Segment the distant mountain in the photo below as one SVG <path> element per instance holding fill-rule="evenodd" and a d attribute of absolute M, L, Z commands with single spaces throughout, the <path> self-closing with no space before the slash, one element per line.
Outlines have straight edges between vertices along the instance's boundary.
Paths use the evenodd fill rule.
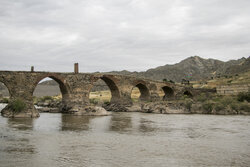
<path fill-rule="evenodd" d="M 230 75 L 235 74 L 237 74 L 249 71 L 250 67 L 250 57 L 246 59 L 245 58 L 245 62 L 244 60 L 243 62 L 239 64 L 233 65 L 229 67 L 225 70 L 225 74 L 232 74 Z"/>
<path fill-rule="evenodd" d="M 51 85 L 58 85 L 58 83 L 54 80 L 48 80 L 44 81 L 38 84 L 41 85 L 48 85 L 46 86 Z"/>
<path fill-rule="evenodd" d="M 170 65 L 166 65 L 151 69 L 148 70 L 144 72 L 139 72 L 119 71 L 121 72 L 114 71 L 110 73 L 112 73 L 129 75 L 147 78 L 155 80 L 161 80 L 165 79 L 170 80 L 177 82 L 179 82 L 183 79 L 186 79 L 192 81 L 197 80 L 208 79 L 214 76 L 219 75 L 225 75 L 225 74 L 229 75 L 232 73 L 240 73 L 245 71 L 250 70 L 249 61 L 250 63 L 250 58 L 243 58 L 236 60 L 232 60 L 225 62 L 219 60 L 213 59 L 204 59 L 198 56 L 194 56 L 186 59 L 176 64 Z"/>

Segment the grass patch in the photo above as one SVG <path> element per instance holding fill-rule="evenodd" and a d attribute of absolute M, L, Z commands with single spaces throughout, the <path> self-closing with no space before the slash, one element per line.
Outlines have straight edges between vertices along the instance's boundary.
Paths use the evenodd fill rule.
<path fill-rule="evenodd" d="M 9 103 L 9 98 L 4 98 L 0 100 L 1 103 Z"/>
<path fill-rule="evenodd" d="M 239 105 L 239 110 L 246 111 L 246 112 L 250 112 L 250 104 L 245 102 L 241 103 Z"/>
<path fill-rule="evenodd" d="M 24 101 L 20 99 L 16 99 L 12 101 L 10 101 L 9 106 L 10 109 L 15 112 L 18 113 L 26 109 L 26 105 Z"/>
<path fill-rule="evenodd" d="M 226 106 L 221 103 L 215 103 L 214 106 L 211 106 L 217 111 L 218 111 L 222 110 L 226 108 Z"/>
<path fill-rule="evenodd" d="M 203 109 L 208 112 L 209 112 L 210 114 L 213 109 L 213 105 L 215 104 L 209 101 L 207 101 L 203 103 L 202 106 Z"/>
<path fill-rule="evenodd" d="M 190 112 L 192 107 L 193 102 L 192 99 L 188 98 L 187 97 L 184 101 L 184 105 L 186 109 L 187 108 Z"/>
<path fill-rule="evenodd" d="M 199 96 L 195 97 L 195 101 L 196 100 L 199 102 L 205 102 L 207 99 L 207 97 L 205 93 L 201 93 Z"/>
<path fill-rule="evenodd" d="M 98 104 L 99 100 L 98 100 L 94 98 L 92 99 L 90 99 L 90 103 L 95 105 Z"/>
<path fill-rule="evenodd" d="M 241 111 L 250 112 L 250 104 L 248 100 L 249 96 L 249 92 L 245 92 L 247 93 L 240 93 L 239 95 L 235 96 L 228 96 L 214 95 L 206 96 L 203 94 L 195 98 L 196 101 L 201 103 L 202 107 L 203 110 L 209 113 L 214 110 L 216 111 L 227 110 L 233 110 L 238 112 Z"/>
<path fill-rule="evenodd" d="M 241 102 L 245 101 L 250 102 L 250 91 L 246 92 L 242 92 L 237 95 L 237 100 Z"/>

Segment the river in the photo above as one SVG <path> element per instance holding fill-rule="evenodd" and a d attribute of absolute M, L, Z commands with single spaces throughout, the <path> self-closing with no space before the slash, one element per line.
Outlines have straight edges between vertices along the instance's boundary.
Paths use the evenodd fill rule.
<path fill-rule="evenodd" d="M 70 166 L 89 167 L 141 167 L 190 166 L 250 166 L 250 116 L 227 116 L 205 115 L 170 115 L 139 113 L 114 113 L 110 116 L 89 117 L 87 116 L 73 116 L 61 114 L 41 113 L 40 117 L 36 119 L 10 119 L 0 116 L 0 167 L 34 167 L 55 166 L 66 167 Z M 0 105 L 1 110 L 4 105 Z"/>

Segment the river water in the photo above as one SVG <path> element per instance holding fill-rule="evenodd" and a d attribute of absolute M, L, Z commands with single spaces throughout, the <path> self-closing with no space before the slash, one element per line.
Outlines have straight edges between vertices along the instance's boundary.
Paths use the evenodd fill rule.
<path fill-rule="evenodd" d="M 16 166 L 21 167 L 59 166 L 62 167 L 74 166 L 85 167 L 135 167 L 139 166 L 148 167 L 159 166 L 157 167 L 174 166 L 250 166 L 250 116 L 226 116 L 204 115 L 170 115 L 135 113 L 114 113 L 110 116 L 97 117 L 77 116 L 73 116 L 60 114 L 42 113 L 38 119 L 10 119 L 0 116 L 0 167 L 6 167 Z M 4 106 L 0 105 L 0 109 Z"/>

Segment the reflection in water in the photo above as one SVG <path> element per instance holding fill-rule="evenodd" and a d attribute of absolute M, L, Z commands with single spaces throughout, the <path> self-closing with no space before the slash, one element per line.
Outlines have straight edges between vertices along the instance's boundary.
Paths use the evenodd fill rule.
<path fill-rule="evenodd" d="M 131 166 L 135 167 L 170 166 L 249 166 L 250 162 L 250 116 L 222 116 L 200 115 L 169 115 L 134 113 L 113 113 L 111 116 L 99 117 L 76 116 L 59 114 L 41 113 L 40 118 L 36 119 L 8 119 L 0 116 L 0 166 L 36 167 L 51 166 L 58 166 L 62 167 L 71 166 L 95 166 L 110 167 Z"/>
<path fill-rule="evenodd" d="M 201 136 L 205 136 L 204 135 L 194 128 L 190 127 L 184 129 L 187 129 L 183 132 L 186 132 L 186 135 L 190 138 L 194 138 L 192 139 L 203 137 Z"/>
<path fill-rule="evenodd" d="M 17 138 L 15 139 L 9 139 L 9 143 L 10 142 L 13 144 L 6 146 L 7 147 L 3 150 L 6 152 L 12 154 L 14 153 L 15 154 L 27 153 L 32 154 L 36 152 L 34 146 L 30 144 L 30 140 L 27 138 Z"/>
<path fill-rule="evenodd" d="M 64 114 L 62 114 L 61 119 L 61 130 L 64 131 L 86 131 L 90 129 L 89 125 L 90 121 L 90 120 L 94 118 L 93 116 L 76 116 Z"/>
<path fill-rule="evenodd" d="M 35 146 L 32 142 L 30 136 L 30 134 L 33 130 L 34 119 L 30 118 L 8 118 L 6 122 L 6 125 L 2 128 L 5 128 L 5 132 L 4 130 L 3 133 L 5 137 L 1 139 L 0 146 L 0 159 L 1 165 L 6 166 L 19 166 L 23 164 L 27 164 L 26 162 L 30 159 L 34 158 L 33 157 L 37 152 L 37 150 Z M 12 160 L 13 159 L 12 163 L 10 163 L 10 156 Z M 20 165 L 15 165 L 18 164 Z"/>
<path fill-rule="evenodd" d="M 126 116 L 124 116 L 123 113 L 121 113 L 121 115 L 120 115 L 118 114 L 112 114 L 110 121 L 109 129 L 110 131 L 121 132 L 121 133 L 123 132 L 127 132 L 132 131 L 132 121 L 130 115 Z M 122 115 L 121 117 L 122 114 L 123 116 Z"/>
<path fill-rule="evenodd" d="M 30 118 L 9 118 L 7 122 L 8 122 L 9 127 L 14 128 L 20 130 L 32 130 L 33 128 L 33 124 L 34 120 L 33 122 L 34 119 Z"/>
<path fill-rule="evenodd" d="M 157 130 L 156 126 L 155 128 L 154 126 L 154 122 L 150 120 L 144 118 L 140 118 L 140 120 L 139 131 L 144 133 L 149 132 L 153 132 Z"/>

